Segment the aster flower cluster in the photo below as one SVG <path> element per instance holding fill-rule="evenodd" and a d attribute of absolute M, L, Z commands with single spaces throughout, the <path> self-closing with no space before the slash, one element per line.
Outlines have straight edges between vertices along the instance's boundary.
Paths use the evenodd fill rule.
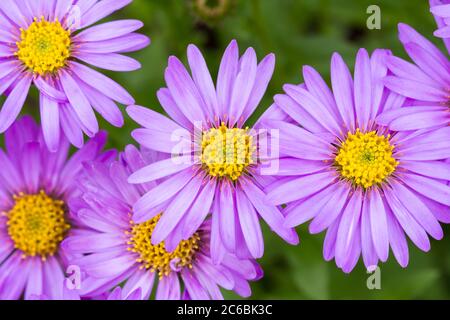
<path fill-rule="evenodd" d="M 311 66 L 303 66 L 303 84 L 283 86 L 284 93 L 274 96 L 274 103 L 251 128 L 246 123 L 263 98 L 275 68 L 275 54 L 269 54 L 259 61 L 253 47 L 240 54 L 237 42 L 233 40 L 225 50 L 215 82 L 199 49 L 192 44 L 187 47 L 188 70 L 177 57 L 171 56 L 164 74 L 166 85 L 156 95 L 167 116 L 138 105 L 122 86 L 86 65 L 114 71 L 130 71 L 140 68 L 140 63 L 123 54 L 147 47 L 150 39 L 135 32 L 143 26 L 138 20 L 123 20 L 96 24 L 132 0 L 7 0 L 0 3 L 0 93 L 7 97 L 0 111 L 0 132 L 4 132 L 5 148 L 0 150 L 0 299 L 104 299 L 113 300 L 182 299 L 223 299 L 222 290 L 229 290 L 243 297 L 251 297 L 251 282 L 263 278 L 263 269 L 256 261 L 264 255 L 263 222 L 288 244 L 300 243 L 295 227 L 308 222 L 310 234 L 326 232 L 323 248 L 324 260 L 333 260 L 345 273 L 351 272 L 360 260 L 368 270 L 388 260 L 390 251 L 402 267 L 409 265 L 408 239 L 423 252 L 431 250 L 430 237 L 439 240 L 445 236 L 441 224 L 450 222 L 450 117 L 449 108 L 450 62 L 447 56 L 409 25 L 399 24 L 399 38 L 412 62 L 400 59 L 387 49 L 358 50 L 353 75 L 338 52 L 331 57 L 331 87 Z M 122 126 L 124 118 L 117 104 L 125 105 L 128 115 L 142 127 L 131 133 L 139 148 L 129 144 L 123 151 L 103 150 L 108 136 L 98 126 L 94 110 L 115 126 Z M 435 33 L 449 47 L 450 2 L 438 0 L 429 1 L 439 29 Z M 29 115 L 17 119 L 32 84 L 40 94 L 40 126 Z"/>

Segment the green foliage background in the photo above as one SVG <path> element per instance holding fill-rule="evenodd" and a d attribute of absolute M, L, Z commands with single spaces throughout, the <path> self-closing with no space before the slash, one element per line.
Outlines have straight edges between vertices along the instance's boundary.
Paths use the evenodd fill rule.
<path fill-rule="evenodd" d="M 280 93 L 283 83 L 302 83 L 301 69 L 303 65 L 310 65 L 317 69 L 328 82 L 330 57 L 334 51 L 340 52 L 351 67 L 357 50 L 363 46 L 370 51 L 376 48 L 388 48 L 401 57 L 406 57 L 397 37 L 397 23 L 406 22 L 444 49 L 442 43 L 431 36 L 436 25 L 425 0 L 232 0 L 232 7 L 223 17 L 215 21 L 205 22 L 193 8 L 194 0 L 135 0 L 127 8 L 113 15 L 112 19 L 140 19 L 146 24 L 142 32 L 151 37 L 153 43 L 146 49 L 133 55 L 142 63 L 142 69 L 132 73 L 110 73 L 111 77 L 125 86 L 136 99 L 136 103 L 163 112 L 156 98 L 156 91 L 165 85 L 163 77 L 169 55 L 175 55 L 186 62 L 186 47 L 191 42 L 200 47 L 206 58 L 211 71 L 215 77 L 223 51 L 231 39 L 237 39 L 242 52 L 249 46 L 254 47 L 260 59 L 269 52 L 275 52 L 277 59 L 276 70 L 265 98 L 250 122 L 254 121 L 272 102 L 273 94 Z M 450 228 L 445 227 L 446 237 L 443 241 L 432 241 L 431 253 L 423 253 L 410 244 L 410 264 L 405 270 L 400 267 L 391 254 L 388 263 L 381 265 L 381 290 L 368 290 L 366 286 L 367 275 L 361 261 L 351 274 L 347 275 L 338 269 L 333 262 L 325 262 L 322 257 L 323 234 L 313 236 L 308 233 L 307 226 L 297 228 L 301 238 L 300 246 L 288 246 L 265 227 L 265 257 L 259 261 L 265 270 L 264 279 L 252 284 L 254 299 L 441 299 L 450 299 Z M 101 119 L 101 127 L 109 131 L 109 146 L 120 149 L 133 142 L 129 134 L 136 126 L 127 116 L 125 126 L 117 130 Z M 370 30 L 366 29 L 367 7 L 375 3 L 381 8 L 382 30 Z M 31 98 L 25 112 L 37 114 L 36 98 Z M 234 294 L 225 293 L 226 298 L 237 298 Z M 208 4 L 215 5 L 218 1 L 207 0 Z"/>

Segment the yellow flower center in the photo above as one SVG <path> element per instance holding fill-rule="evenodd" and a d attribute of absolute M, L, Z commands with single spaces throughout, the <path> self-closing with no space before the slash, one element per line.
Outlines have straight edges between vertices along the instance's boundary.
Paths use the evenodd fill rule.
<path fill-rule="evenodd" d="M 36 18 L 32 24 L 25 30 L 21 28 L 21 39 L 17 44 L 18 51 L 14 54 L 30 69 L 34 72 L 43 76 L 48 73 L 53 73 L 65 65 L 67 60 L 70 56 L 71 39 L 70 38 L 70 31 L 63 28 L 59 21 L 49 22 L 42 17 L 40 21 Z"/>
<path fill-rule="evenodd" d="M 223 122 L 219 128 L 212 128 L 202 134 L 202 148 L 201 161 L 208 174 L 213 177 L 227 177 L 235 182 L 245 171 L 248 166 L 254 163 L 253 159 L 253 155 L 256 149 L 253 143 L 253 137 L 248 134 L 248 128 L 244 129 L 238 128 L 227 128 Z"/>
<path fill-rule="evenodd" d="M 161 215 L 159 215 L 154 218 L 146 222 L 139 224 L 135 224 L 131 221 L 131 231 L 126 233 L 130 236 L 128 243 L 129 247 L 128 250 L 137 253 L 139 256 L 136 261 L 142 264 L 141 268 L 144 268 L 153 272 L 157 272 L 160 278 L 169 275 L 173 268 L 180 269 L 185 267 L 192 268 L 192 264 L 196 254 L 199 250 L 200 238 L 199 234 L 195 233 L 190 239 L 181 241 L 173 252 L 167 252 L 165 246 L 164 241 L 155 246 L 151 242 L 152 233 Z"/>
<path fill-rule="evenodd" d="M 40 255 L 44 261 L 50 255 L 54 255 L 70 227 L 65 218 L 65 205 L 63 201 L 54 199 L 47 195 L 43 190 L 36 194 L 27 194 L 19 193 L 19 195 L 13 197 L 15 203 L 12 209 L 6 213 L 8 234 L 14 243 L 15 248 L 23 252 L 24 256 L 33 256 Z"/>
<path fill-rule="evenodd" d="M 358 129 L 355 134 L 349 133 L 346 139 L 341 145 L 335 158 L 335 164 L 342 177 L 349 180 L 356 186 L 360 186 L 366 189 L 376 184 L 380 184 L 394 172 L 399 163 L 393 156 L 393 151 L 394 147 L 389 142 L 390 136 L 379 135 L 374 131 L 363 133 Z"/>

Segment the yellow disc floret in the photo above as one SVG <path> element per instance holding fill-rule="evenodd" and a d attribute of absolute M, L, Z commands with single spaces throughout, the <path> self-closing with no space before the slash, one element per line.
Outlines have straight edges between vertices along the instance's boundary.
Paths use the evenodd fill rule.
<path fill-rule="evenodd" d="M 17 44 L 17 50 L 15 54 L 30 70 L 43 76 L 49 73 L 53 73 L 65 66 L 67 60 L 70 56 L 71 39 L 70 38 L 70 31 L 64 29 L 59 21 L 49 22 L 42 17 L 39 21 L 36 17 L 33 22 L 26 30 L 21 28 L 21 39 Z"/>
<path fill-rule="evenodd" d="M 389 143 L 390 136 L 379 135 L 374 131 L 363 133 L 359 129 L 354 133 L 348 133 L 346 140 L 341 145 L 335 158 L 335 164 L 342 177 L 352 182 L 355 186 L 359 186 L 366 189 L 374 185 L 381 183 L 394 172 L 399 163 L 393 156 L 394 147 Z"/>
<path fill-rule="evenodd" d="M 135 224 L 131 221 L 131 231 L 127 232 L 129 239 L 128 243 L 129 247 L 128 250 L 137 253 L 139 256 L 136 261 L 141 263 L 141 268 L 144 268 L 153 272 L 157 272 L 160 278 L 169 275 L 173 268 L 180 269 L 185 267 L 192 268 L 192 264 L 196 254 L 199 250 L 200 238 L 199 234 L 195 233 L 192 237 L 187 240 L 182 240 L 178 245 L 175 250 L 171 252 L 167 252 L 163 241 L 156 246 L 151 243 L 151 237 L 154 229 L 161 216 L 160 214 L 154 218 L 146 222 L 139 224 Z"/>
<path fill-rule="evenodd" d="M 26 194 L 20 193 L 14 197 L 14 205 L 10 211 L 6 213 L 7 219 L 7 231 L 14 244 L 15 248 L 23 252 L 24 257 L 31 256 L 33 257 L 39 255 L 44 260 L 49 256 L 54 255 L 57 251 L 60 243 L 71 226 L 65 220 L 65 205 L 63 201 L 54 199 L 46 194 L 43 190 L 37 194 Z"/>
<path fill-rule="evenodd" d="M 223 122 L 219 128 L 212 128 L 202 134 L 202 148 L 201 161 L 208 174 L 213 177 L 227 177 L 234 181 L 238 179 L 248 166 L 254 163 L 253 156 L 256 149 L 253 143 L 253 137 L 248 134 L 248 129 L 234 128 L 227 128 Z"/>

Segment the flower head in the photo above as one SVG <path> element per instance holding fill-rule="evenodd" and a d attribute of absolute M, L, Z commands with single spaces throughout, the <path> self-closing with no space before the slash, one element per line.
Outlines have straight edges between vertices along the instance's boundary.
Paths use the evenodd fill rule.
<path fill-rule="evenodd" d="M 83 62 L 98 68 L 116 71 L 131 71 L 140 68 L 140 64 L 135 60 L 122 54 L 145 48 L 149 43 L 149 38 L 133 32 L 142 27 L 142 22 L 134 20 L 122 20 L 91 26 L 96 22 L 129 4 L 132 0 L 104 1 L 71 1 L 63 0 L 47 1 L 25 0 L 5 0 L 0 3 L 1 24 L 3 32 L 0 38 L 0 78 L 2 83 L 0 93 L 8 95 L 0 112 L 0 132 L 7 130 L 19 114 L 33 82 L 38 89 L 40 96 L 40 113 L 44 140 L 51 151 L 57 151 L 62 132 L 73 145 L 79 147 L 83 146 L 83 131 L 90 137 L 94 136 L 99 129 L 94 110 L 115 126 L 123 126 L 123 116 L 116 103 L 129 105 L 134 103 L 134 99 L 119 85 L 107 77 L 83 64 Z"/>
<path fill-rule="evenodd" d="M 106 139 L 105 133 L 99 133 L 81 149 L 68 159 L 69 143 L 64 138 L 55 153 L 50 153 L 43 141 L 43 135 L 31 117 L 24 117 L 16 122 L 5 134 L 6 152 L 0 149 L 0 162 L 3 168 L 0 173 L 2 183 L 0 187 L 1 206 L 0 215 L 0 299 L 18 299 L 24 294 L 25 298 L 43 295 L 51 299 L 63 299 L 62 283 L 68 256 L 66 251 L 59 244 L 71 233 L 77 232 L 68 209 L 69 202 L 73 200 L 77 193 L 73 182 L 80 173 L 83 162 L 92 160 L 107 161 L 115 152 L 100 154 Z"/>
<path fill-rule="evenodd" d="M 65 239 L 62 246 L 75 257 L 83 253 L 83 256 L 71 260 L 71 264 L 78 265 L 87 277 L 82 281 L 80 293 L 84 297 L 95 297 L 109 291 L 122 282 L 126 281 L 122 291 L 123 297 L 127 297 L 137 289 L 141 289 L 142 299 L 148 299 L 156 286 L 156 299 L 179 299 L 188 297 L 194 299 L 221 299 L 220 287 L 234 291 L 243 296 L 250 296 L 250 288 L 247 281 L 260 279 L 261 271 L 258 265 L 252 260 L 240 259 L 233 254 L 226 253 L 220 264 L 213 264 L 210 255 L 211 220 L 204 221 L 189 238 L 181 239 L 181 231 L 160 244 L 153 244 L 151 238 L 155 230 L 155 226 L 164 214 L 163 212 L 144 222 L 135 222 L 132 218 L 134 205 L 141 195 L 158 186 L 154 183 L 138 185 L 128 184 L 127 178 L 130 173 L 142 167 L 150 158 L 141 154 L 134 146 L 128 146 L 118 161 L 108 164 L 93 162 L 86 166 L 86 173 L 79 182 L 81 196 L 72 209 L 83 231 Z"/>
<path fill-rule="evenodd" d="M 197 47 L 190 45 L 187 51 L 192 77 L 176 57 L 170 57 L 165 76 L 167 87 L 157 92 L 160 103 L 173 120 L 143 107 L 131 106 L 127 109 L 130 116 L 144 128 L 135 130 L 132 135 L 143 147 L 164 153 L 163 158 L 133 173 L 128 180 L 132 183 L 147 183 L 159 180 L 163 182 L 144 195 L 134 204 L 133 219 L 140 223 L 153 218 L 164 207 L 164 211 L 153 232 L 152 243 L 157 244 L 179 232 L 183 240 L 190 238 L 208 215 L 212 212 L 211 253 L 214 262 L 220 261 L 226 251 L 237 254 L 241 257 L 250 256 L 257 259 L 262 256 L 264 248 L 259 218 L 263 218 L 273 230 L 289 243 L 299 243 L 295 230 L 283 226 L 284 218 L 279 209 L 265 201 L 264 187 L 272 178 L 266 168 L 271 158 L 277 159 L 276 154 L 269 154 L 263 145 L 267 131 L 260 127 L 250 128 L 244 125 L 261 100 L 274 70 L 274 55 L 268 55 L 258 65 L 255 51 L 250 47 L 240 59 L 236 41 L 232 41 L 225 52 L 220 67 L 216 86 L 213 82 L 205 61 Z"/>
<path fill-rule="evenodd" d="M 376 123 L 377 118 L 382 112 L 402 110 L 405 99 L 384 87 L 382 81 L 388 72 L 385 62 L 392 54 L 387 50 L 376 50 L 370 58 L 366 50 L 361 49 L 357 55 L 353 79 L 341 56 L 333 54 L 331 65 L 332 92 L 322 78 L 313 68 L 307 66 L 303 68 L 304 85 L 284 85 L 285 94 L 275 96 L 275 106 L 262 117 L 264 125 L 280 127 L 281 170 L 285 177 L 266 188 L 267 198 L 274 205 L 288 204 L 285 210 L 287 227 L 297 226 L 311 220 L 309 231 L 314 234 L 326 230 L 324 245 L 324 256 L 326 260 L 335 259 L 338 267 L 347 273 L 352 270 L 361 256 L 367 269 L 376 266 L 378 261 L 387 261 L 390 247 L 400 265 L 404 267 L 408 264 L 408 248 L 406 236 L 418 247 L 424 251 L 431 249 L 428 235 L 440 240 L 444 234 L 438 221 L 450 223 L 450 189 L 447 183 L 450 179 L 450 172 L 447 164 L 442 161 L 450 156 L 450 127 L 439 127 L 434 130 L 399 132 Z"/>

